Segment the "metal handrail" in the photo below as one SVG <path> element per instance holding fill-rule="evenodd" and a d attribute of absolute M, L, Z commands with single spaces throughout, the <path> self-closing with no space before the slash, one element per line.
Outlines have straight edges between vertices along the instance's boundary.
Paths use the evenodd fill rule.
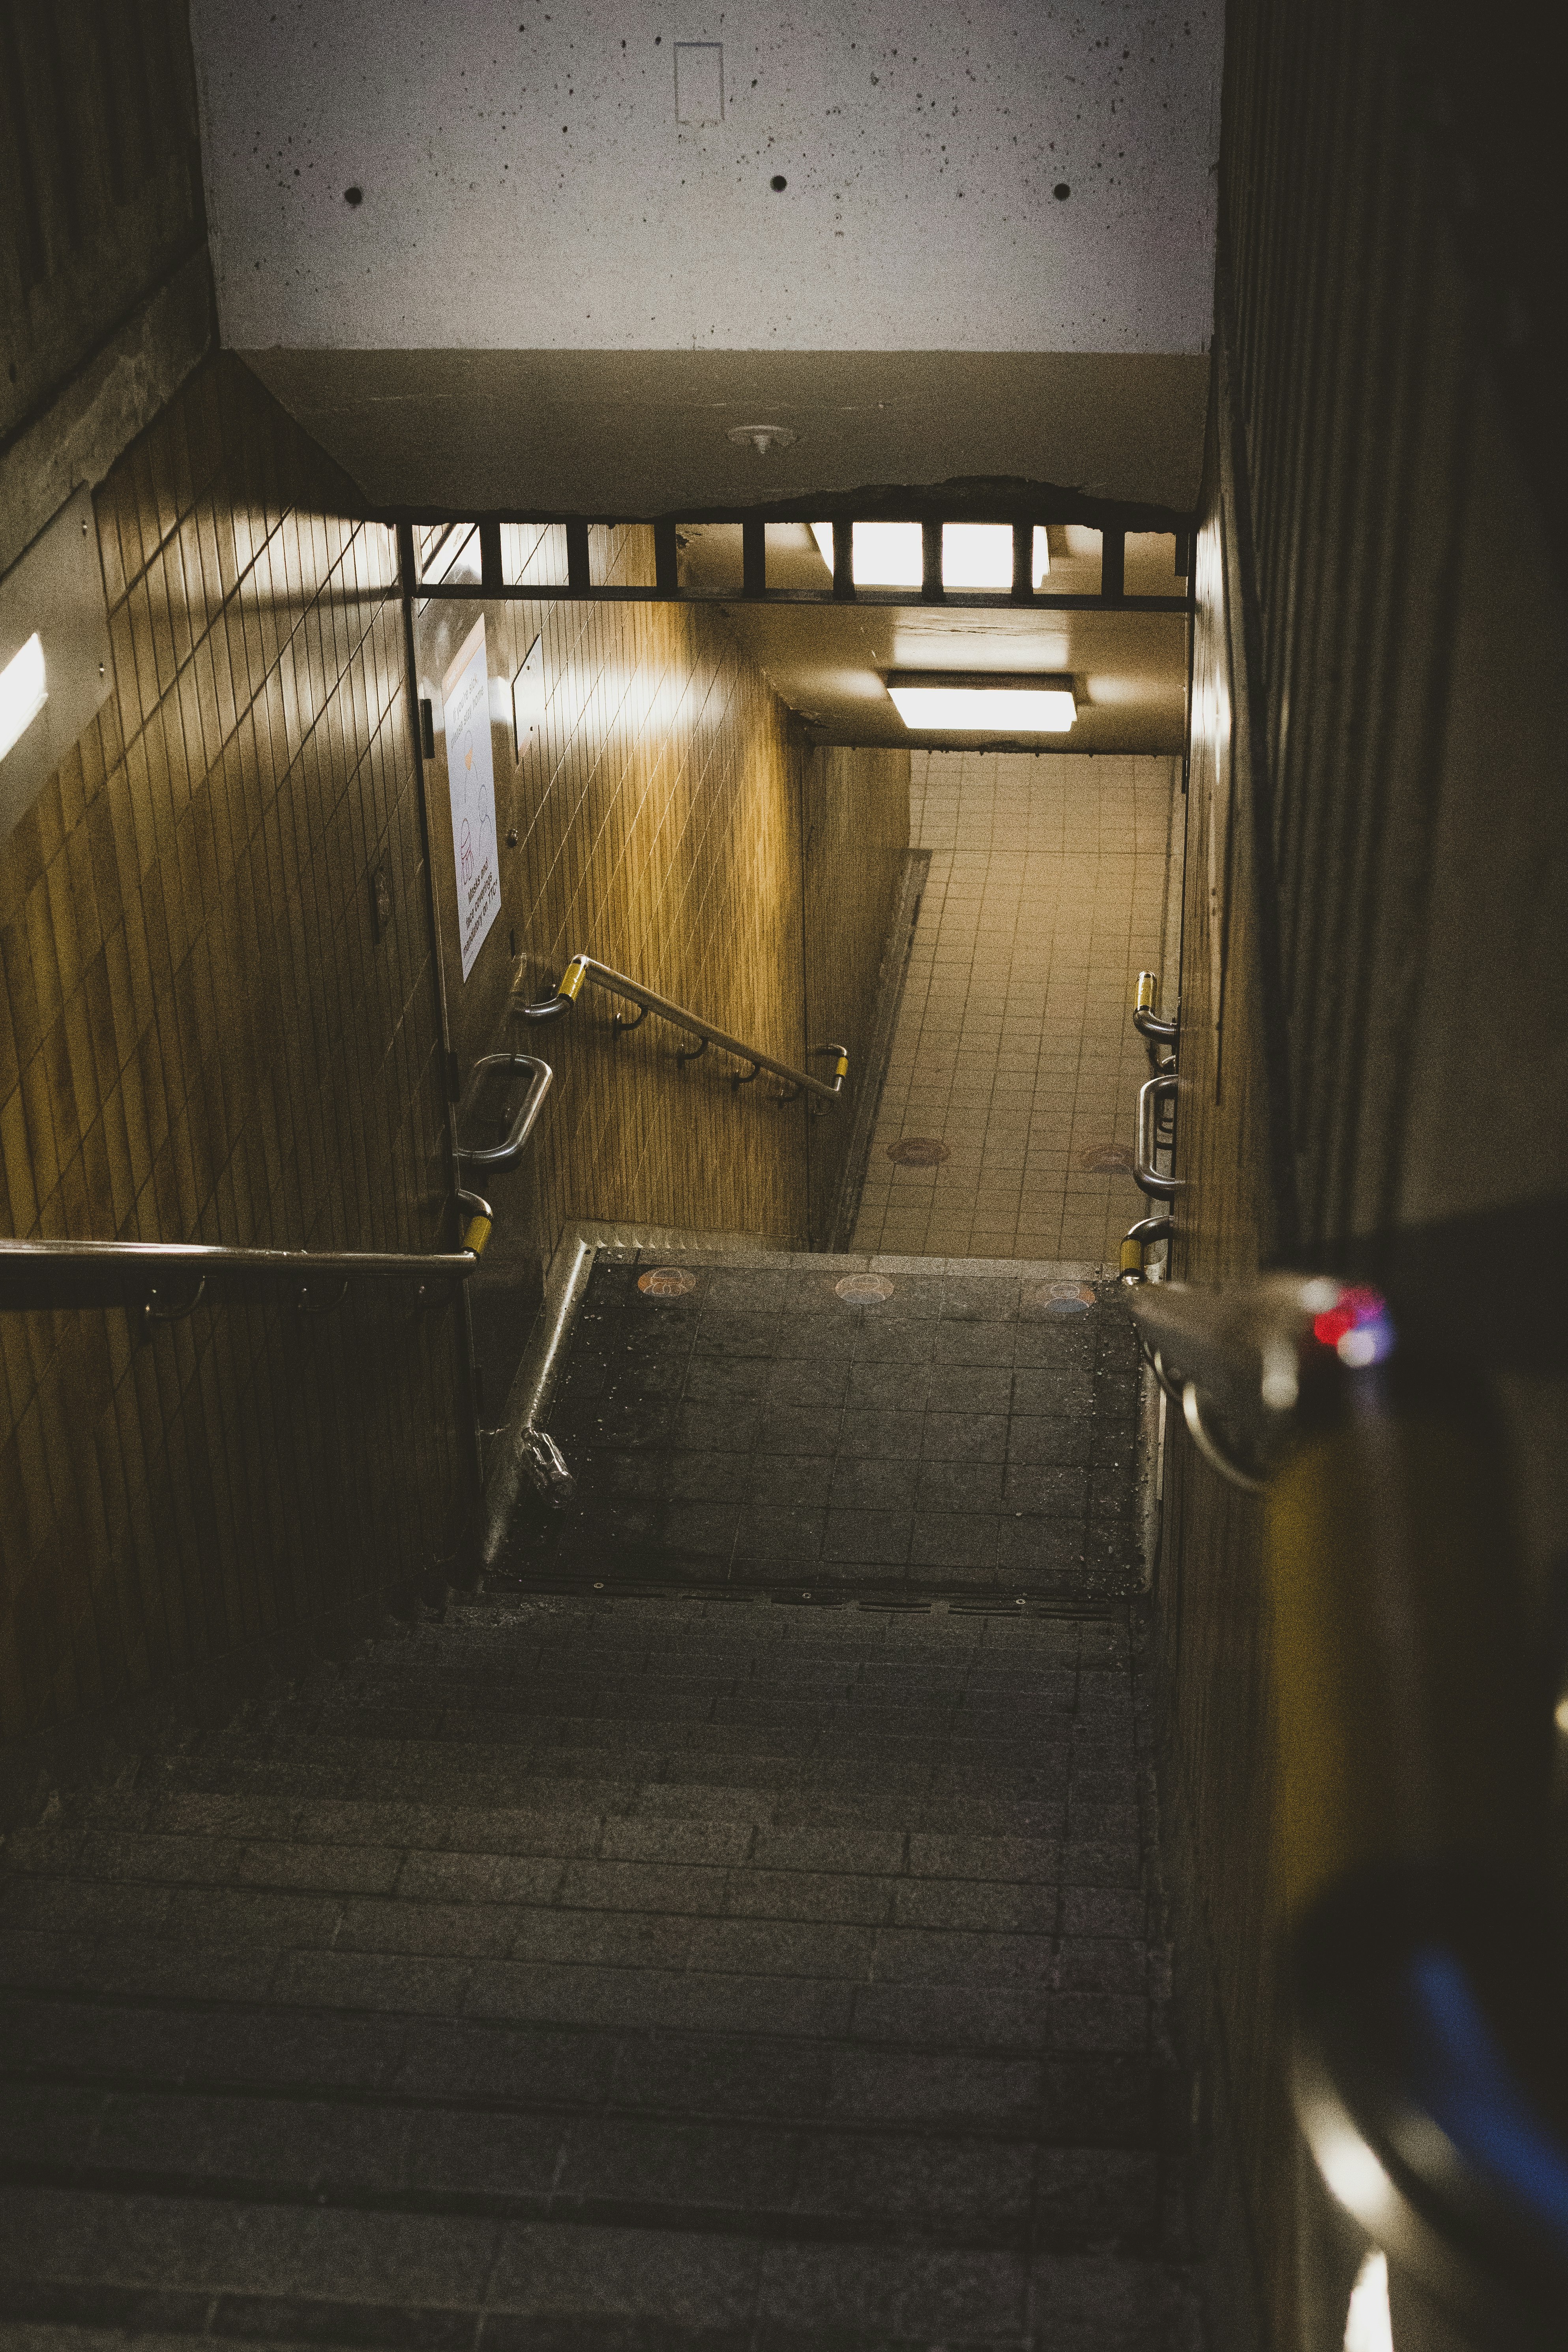
<path fill-rule="evenodd" d="M 289 1281 L 300 1286 L 300 1306 L 307 1312 L 324 1312 L 342 1303 L 349 1283 L 356 1279 L 467 1282 L 479 1264 L 494 1223 L 489 1204 L 477 1194 L 461 1191 L 457 1197 L 464 1214 L 463 1246 L 456 1252 L 422 1253 L 290 1250 L 189 1243 L 0 1238 L 0 1309 L 24 1310 L 54 1302 L 72 1276 L 84 1278 L 89 1287 L 119 1276 L 122 1291 L 142 1289 L 144 1322 L 181 1320 L 199 1304 L 210 1278 L 231 1276 Z M 172 1303 L 160 1293 L 160 1280 L 181 1276 L 194 1281 L 189 1296 Z M 326 1304 L 313 1305 L 306 1296 L 311 1285 L 325 1280 L 342 1285 L 338 1297 Z"/>
<path fill-rule="evenodd" d="M 1172 1202 L 1183 1189 L 1183 1180 L 1160 1173 L 1153 1164 L 1157 1147 L 1155 1130 L 1158 1102 L 1163 1097 L 1175 1096 L 1178 1081 L 1174 1071 L 1160 1073 L 1143 1083 L 1139 1091 L 1133 1180 L 1149 1197 Z"/>
<path fill-rule="evenodd" d="M 1132 1290 L 1129 1306 L 1144 1347 L 1198 1449 L 1221 1476 L 1263 1496 L 1263 1549 L 1275 1711 L 1272 1864 L 1290 1963 L 1293 2103 L 1303 2136 L 1329 2188 L 1427 2305 L 1443 2338 L 1500 2352 L 1561 2352 L 1568 2307 L 1568 2043 L 1560 1996 L 1568 1953 L 1550 1900 L 1552 1659 L 1541 1655 L 1529 1581 L 1506 1508 L 1510 1460 L 1479 1371 L 1486 1358 L 1468 1301 L 1420 1284 L 1402 1296 L 1330 1276 L 1277 1272 L 1215 1290 L 1166 1283 Z"/>
<path fill-rule="evenodd" d="M 764 1068 L 787 1081 L 796 1089 L 832 1102 L 838 1101 L 848 1067 L 847 1048 L 833 1043 L 808 1049 L 811 1057 L 831 1055 L 837 1058 L 835 1076 L 831 1085 L 743 1044 L 645 985 L 614 971 L 586 954 L 578 953 L 569 961 L 553 998 L 538 1003 L 512 1002 L 518 1017 L 535 1024 L 561 1018 L 570 1012 L 585 980 L 643 1008 L 636 1021 L 624 1022 L 616 1015 L 616 1031 L 637 1027 L 647 1012 L 702 1040 L 702 1045 L 681 1059 L 695 1059 L 711 1045 L 750 1066 L 750 1076 L 731 1078 L 731 1086 L 748 1085 Z"/>
<path fill-rule="evenodd" d="M 1130 1285 L 1144 1279 L 1144 1249 L 1171 1242 L 1173 1229 L 1172 1221 L 1167 1214 L 1141 1218 L 1130 1228 L 1121 1244 L 1120 1256 L 1121 1279 Z"/>
<path fill-rule="evenodd" d="M 457 1156 L 463 1164 L 494 1172 L 506 1171 L 517 1164 L 538 1118 L 554 1076 L 550 1065 L 531 1055 L 503 1053 L 483 1055 L 474 1064 L 458 1116 L 458 1130 L 462 1133 L 465 1114 L 470 1114 L 489 1071 L 504 1066 L 510 1073 L 529 1072 L 529 1084 L 506 1138 L 493 1147 L 469 1149 L 458 1144 Z"/>
<path fill-rule="evenodd" d="M 1139 973 L 1132 1019 L 1135 1029 L 1151 1042 L 1174 1044 L 1178 1039 L 1179 1023 L 1175 1018 L 1164 1019 L 1158 1014 L 1159 978 L 1157 974 L 1145 971 Z"/>

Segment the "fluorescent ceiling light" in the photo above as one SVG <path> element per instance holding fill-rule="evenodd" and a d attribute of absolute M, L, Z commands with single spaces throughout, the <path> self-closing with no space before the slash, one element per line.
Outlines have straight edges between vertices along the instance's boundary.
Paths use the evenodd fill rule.
<path fill-rule="evenodd" d="M 1014 541 L 1012 525 L 987 523 L 948 523 L 943 527 L 942 581 L 947 589 L 1010 591 L 1013 585 Z M 1036 526 L 1033 534 L 1031 572 L 1033 586 L 1037 590 L 1049 572 L 1047 534 L 1044 527 Z"/>
<path fill-rule="evenodd" d="M 44 656 L 39 635 L 35 631 L 0 673 L 0 759 L 9 752 L 47 700 Z"/>
<path fill-rule="evenodd" d="M 1068 731 L 1076 719 L 1076 698 L 1070 677 L 1028 674 L 944 673 L 900 671 L 889 674 L 888 691 L 907 728 L 917 730 L 955 732 L 1054 733 Z"/>

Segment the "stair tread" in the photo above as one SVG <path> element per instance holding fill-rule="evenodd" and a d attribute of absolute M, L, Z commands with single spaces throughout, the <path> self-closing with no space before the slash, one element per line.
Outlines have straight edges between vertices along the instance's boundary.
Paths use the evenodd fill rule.
<path fill-rule="evenodd" d="M 88 2190 L 0 2189 L 0 2283 L 14 2311 L 26 2282 L 97 2289 L 102 2308 L 127 2310 L 127 2289 L 152 2317 L 159 2298 L 242 2298 L 253 2336 L 274 2315 L 283 2339 L 309 2309 L 318 2340 L 344 2340 L 372 2315 L 484 2312 L 584 2324 L 631 2315 L 679 2325 L 689 2343 L 725 2330 L 738 2347 L 756 2325 L 800 2333 L 763 2336 L 763 2343 L 820 2343 L 823 2325 L 877 2332 L 859 2340 L 885 2343 L 981 2345 L 1023 2342 L 1030 2295 L 1044 2342 L 1071 2342 L 1065 2330 L 1093 2317 L 1096 2345 L 1112 2352 L 1155 2352 L 1167 2315 L 1181 2293 L 1156 2262 L 1132 2255 L 997 2251 L 857 2240 L 838 2244 L 771 2242 L 737 2231 L 622 2228 L 443 2215 L 247 2207 L 152 2195 L 111 2199 Z M 51 2300 L 35 2288 L 34 2307 Z"/>
<path fill-rule="evenodd" d="M 1125 1620 L 1030 1626 L 837 1616 L 830 1642 L 798 1612 L 732 1609 L 721 1638 L 705 1639 L 715 1603 L 552 1603 L 546 1641 L 525 1606 L 400 1634 L 333 1676 L 146 1758 L 131 1782 L 69 1794 L 0 1851 L 0 1980 L 18 2031 L 0 2078 L 0 2299 L 37 2352 L 226 2342 L 605 2351 L 819 2352 L 822 2345 L 973 2347 L 1160 2352 L 1187 2305 L 1173 2233 L 1167 2124 L 1184 2106 L 1163 2027 L 1164 1955 L 1150 1935 L 1147 1777 Z"/>

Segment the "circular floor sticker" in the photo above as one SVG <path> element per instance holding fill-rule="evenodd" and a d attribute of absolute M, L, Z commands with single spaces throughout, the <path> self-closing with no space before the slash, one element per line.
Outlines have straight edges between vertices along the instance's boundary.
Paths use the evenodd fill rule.
<path fill-rule="evenodd" d="M 1133 1167 L 1133 1153 L 1131 1147 L 1119 1144 L 1105 1144 L 1089 1149 L 1081 1155 L 1078 1163 L 1080 1172 L 1112 1174 L 1131 1174 Z"/>
<path fill-rule="evenodd" d="M 939 1139 L 931 1137 L 911 1136 L 901 1138 L 887 1147 L 887 1156 L 899 1166 L 929 1167 L 940 1165 L 950 1158 L 950 1148 Z"/>
<path fill-rule="evenodd" d="M 1096 1294 L 1089 1286 L 1061 1282 L 1044 1285 L 1030 1297 L 1027 1303 L 1042 1308 L 1048 1314 L 1062 1316 L 1077 1315 L 1087 1311 L 1096 1304 Z"/>
<path fill-rule="evenodd" d="M 893 1294 L 895 1286 L 892 1281 L 885 1276 L 870 1274 L 852 1274 L 840 1278 L 833 1286 L 837 1296 L 849 1303 L 873 1303 L 884 1301 Z"/>
<path fill-rule="evenodd" d="M 653 1268 L 637 1278 L 638 1290 L 654 1297 L 670 1297 L 691 1292 L 696 1286 L 696 1276 L 689 1270 L 671 1267 Z"/>

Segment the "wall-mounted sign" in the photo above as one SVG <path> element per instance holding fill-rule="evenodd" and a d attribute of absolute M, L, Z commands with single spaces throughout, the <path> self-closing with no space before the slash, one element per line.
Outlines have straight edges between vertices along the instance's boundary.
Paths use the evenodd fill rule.
<path fill-rule="evenodd" d="M 482 614 L 445 675 L 443 682 L 444 728 L 457 877 L 462 980 L 466 981 L 501 903 L 498 864 L 485 623 Z"/>

